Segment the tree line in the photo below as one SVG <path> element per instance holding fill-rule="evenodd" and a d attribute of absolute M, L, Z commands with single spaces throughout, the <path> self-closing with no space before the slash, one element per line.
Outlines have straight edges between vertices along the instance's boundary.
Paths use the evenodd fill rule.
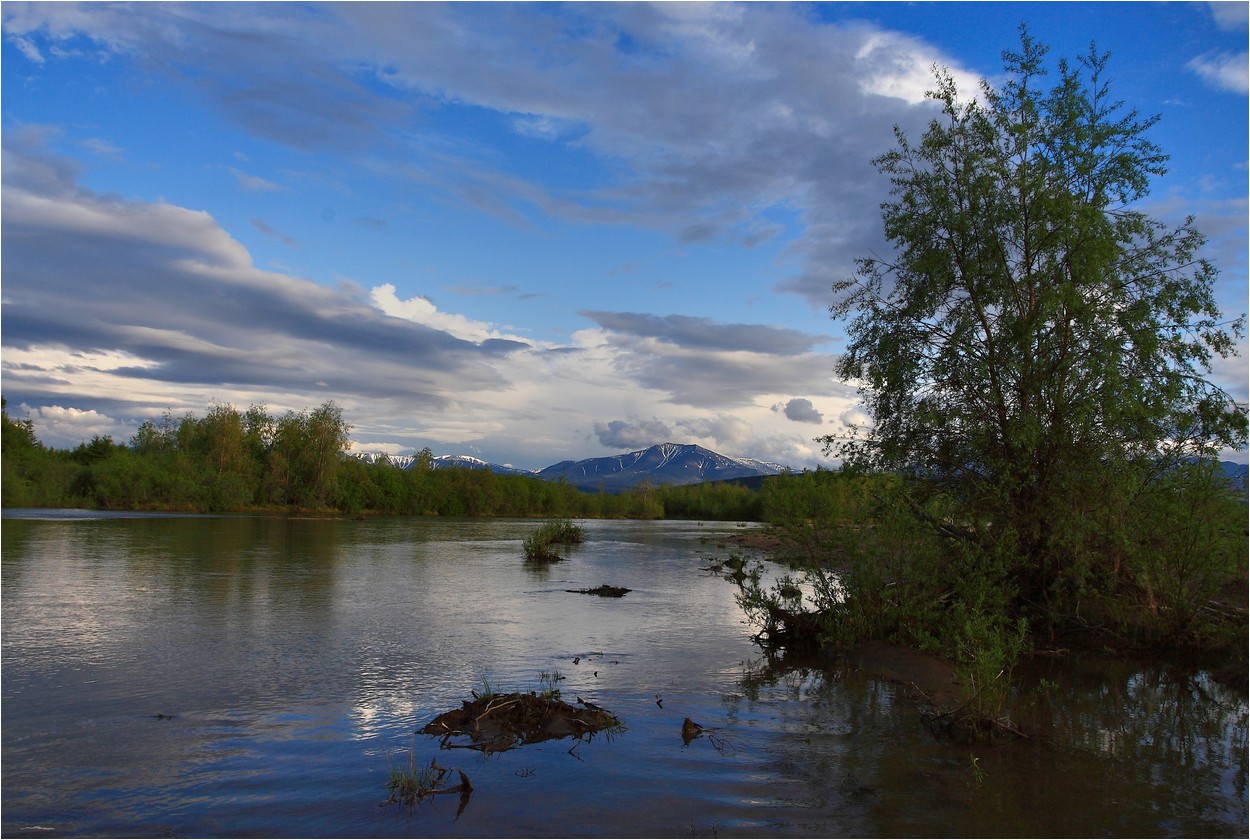
<path fill-rule="evenodd" d="M 107 436 L 97 436 L 70 450 L 56 450 L 41 444 L 31 419 L 15 420 L 3 411 L 2 499 L 4 507 L 79 507 L 96 509 L 225 512 L 304 510 L 356 515 L 362 513 L 453 516 L 673 518 L 754 521 L 761 516 L 758 492 L 728 483 L 680 486 L 640 485 L 622 494 L 585 493 L 568 484 L 519 475 L 498 475 L 486 469 L 434 468 L 428 448 L 418 455 L 412 467 L 401 469 L 384 458 L 371 464 L 348 454 L 350 426 L 333 400 L 315 409 L 274 415 L 261 404 L 242 411 L 228 404 L 213 404 L 204 416 L 166 414 L 158 421 L 146 420 L 127 443 L 117 443 Z"/>

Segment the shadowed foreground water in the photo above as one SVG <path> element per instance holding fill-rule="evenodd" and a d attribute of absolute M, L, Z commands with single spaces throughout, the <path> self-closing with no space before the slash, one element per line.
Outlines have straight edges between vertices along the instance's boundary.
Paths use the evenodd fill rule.
<path fill-rule="evenodd" d="M 539 569 L 522 562 L 521 541 L 538 521 L 377 518 L 365 522 L 254 517 L 116 517 L 7 510 L 2 528 L 2 803 L 4 836 L 1195 836 L 1245 836 L 1247 821 L 1247 700 L 1198 674 L 1082 659 L 1042 661 L 1021 677 L 1036 737 L 998 747 L 959 745 L 933 738 L 897 687 L 838 670 L 762 663 L 728 583 L 699 570 L 711 556 L 726 557 L 734 524 L 671 522 L 584 522 L 588 540 L 563 563 Z M 486 757 L 471 750 L 446 750 L 415 730 L 488 684 L 499 691 L 538 689 L 540 673 L 559 670 L 563 695 L 607 707 L 624 721 L 627 731 L 582 742 L 550 741 Z M 410 749 L 417 761 L 464 769 L 476 788 L 460 816 L 455 795 L 409 807 L 383 804 L 390 768 L 407 761 Z M 633 590 L 621 600 L 568 593 L 606 583 Z M 680 730 L 687 716 L 708 730 L 685 744 Z"/>

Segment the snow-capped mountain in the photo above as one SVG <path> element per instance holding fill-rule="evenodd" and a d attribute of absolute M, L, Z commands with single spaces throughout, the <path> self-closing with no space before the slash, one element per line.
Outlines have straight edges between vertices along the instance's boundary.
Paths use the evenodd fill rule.
<path fill-rule="evenodd" d="M 697 445 L 666 443 L 629 453 L 577 461 L 566 460 L 535 472 L 491 463 L 469 455 L 443 455 L 432 458 L 431 466 L 436 469 L 454 468 L 487 469 L 499 474 L 532 476 L 551 481 L 564 480 L 582 490 L 620 492 L 648 479 L 655 485 L 678 485 L 777 474 L 787 471 L 782 465 L 749 458 L 730 458 Z M 359 453 L 355 456 L 372 464 L 386 458 L 395 466 L 409 469 L 416 461 L 416 456 L 387 456 L 376 453 Z"/>
<path fill-rule="evenodd" d="M 752 459 L 734 459 L 696 445 L 665 443 L 626 454 L 558 463 L 537 472 L 540 478 L 555 481 L 562 477 L 579 489 L 592 490 L 604 489 L 610 492 L 620 491 L 648 479 L 656 485 L 678 485 L 782 473 L 786 470 L 782 466 Z"/>
<path fill-rule="evenodd" d="M 350 453 L 355 457 L 369 464 L 388 462 L 393 466 L 400 469 L 410 469 L 416 460 L 416 455 L 394 455 L 385 453 L 369 452 L 361 452 L 359 453 Z"/>
<path fill-rule="evenodd" d="M 493 464 L 469 455 L 440 455 L 433 458 L 430 465 L 436 469 L 453 468 L 486 469 L 498 474 L 535 476 L 535 472 L 502 465 Z"/>

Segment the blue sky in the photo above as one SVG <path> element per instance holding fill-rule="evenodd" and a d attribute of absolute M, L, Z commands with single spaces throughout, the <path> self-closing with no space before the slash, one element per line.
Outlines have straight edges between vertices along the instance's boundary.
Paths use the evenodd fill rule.
<path fill-rule="evenodd" d="M 99 433 L 124 442 L 145 418 L 203 412 L 214 402 L 298 410 L 337 400 L 360 450 L 468 454 L 529 469 L 671 441 L 803 467 L 825 462 L 815 439 L 862 417 L 853 387 L 831 376 L 845 330 L 827 317 L 831 283 L 851 274 L 855 257 L 888 252 L 878 217 L 887 186 L 868 161 L 892 147 L 895 124 L 917 138 L 934 111 L 923 99 L 935 64 L 950 68 L 964 91 L 1001 72 L 1000 52 L 1017 46 L 1021 22 L 1058 57 L 1110 50 L 1113 94 L 1141 113 L 1162 115 L 1151 135 L 1173 158 L 1143 208 L 1169 222 L 1194 214 L 1222 273 L 1217 298 L 1230 317 L 1247 311 L 1247 3 L 431 4 L 5 4 L 3 10 L 2 383 L 11 415 L 31 418 L 45 443 L 68 447 Z M 1245 349 L 1241 357 L 1218 363 L 1212 377 L 1241 401 L 1248 400 Z"/>

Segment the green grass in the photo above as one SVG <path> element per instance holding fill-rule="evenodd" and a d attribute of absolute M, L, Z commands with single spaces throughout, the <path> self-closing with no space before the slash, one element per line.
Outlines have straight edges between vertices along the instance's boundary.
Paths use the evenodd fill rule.
<path fill-rule="evenodd" d="M 387 789 L 390 795 L 387 801 L 411 805 L 436 791 L 438 785 L 447 771 L 433 764 L 418 767 L 415 758 L 415 747 L 410 743 L 406 762 L 400 766 L 391 768 Z"/>
<path fill-rule="evenodd" d="M 580 544 L 584 538 L 583 529 L 568 519 L 547 521 L 536 531 L 525 538 L 523 542 L 523 551 L 526 559 L 532 561 L 554 561 L 562 559 L 552 548 L 553 545 L 569 545 Z"/>
<path fill-rule="evenodd" d="M 541 672 L 539 677 L 541 689 L 538 693 L 539 698 L 551 700 L 561 700 L 561 692 L 557 683 L 566 678 L 557 670 L 550 672 Z"/>

